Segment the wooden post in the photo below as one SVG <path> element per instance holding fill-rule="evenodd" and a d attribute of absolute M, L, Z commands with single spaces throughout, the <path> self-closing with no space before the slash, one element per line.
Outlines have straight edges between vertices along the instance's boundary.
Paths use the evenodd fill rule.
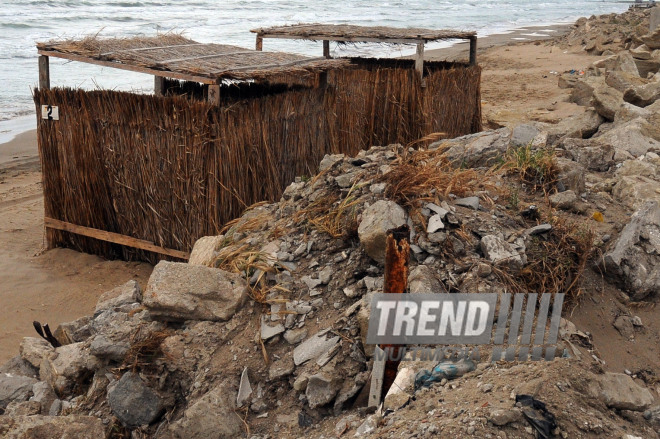
<path fill-rule="evenodd" d="M 323 55 L 324 57 L 329 59 L 330 57 L 330 51 L 329 40 L 323 40 Z"/>
<path fill-rule="evenodd" d="M 220 86 L 217 84 L 209 84 L 208 87 L 207 101 L 210 103 L 215 104 L 219 104 L 220 102 Z"/>
<path fill-rule="evenodd" d="M 165 96 L 166 92 L 165 87 L 165 78 L 160 76 L 154 76 L 154 94 L 157 96 Z"/>
<path fill-rule="evenodd" d="M 255 50 L 260 51 L 262 51 L 263 43 L 263 39 L 261 35 L 257 33 L 256 40 Z"/>
<path fill-rule="evenodd" d="M 476 36 L 473 36 L 469 37 L 470 44 L 469 59 L 469 64 L 472 65 L 476 65 L 477 63 L 477 38 Z"/>
<path fill-rule="evenodd" d="M 39 90 L 46 90 L 50 89 L 49 63 L 49 56 L 40 55 L 38 63 L 39 67 Z"/>

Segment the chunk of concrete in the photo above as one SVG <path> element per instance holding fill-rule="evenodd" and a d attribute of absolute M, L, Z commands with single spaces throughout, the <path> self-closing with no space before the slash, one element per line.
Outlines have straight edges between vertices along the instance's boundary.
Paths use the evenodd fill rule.
<path fill-rule="evenodd" d="M 121 378 L 108 392 L 107 402 L 113 413 L 122 423 L 126 427 L 133 428 L 152 423 L 162 413 L 164 406 L 162 398 L 156 392 L 146 385 L 138 375 L 131 372 L 126 372 Z"/>
<path fill-rule="evenodd" d="M 366 252 L 371 258 L 379 262 L 384 263 L 385 259 L 385 254 L 387 231 L 391 229 L 399 227 L 407 223 L 407 215 L 404 209 L 393 201 L 379 200 L 367 208 L 362 214 L 362 219 L 358 228 L 358 234 L 360 241 Z"/>
<path fill-rule="evenodd" d="M 216 236 L 206 236 L 198 239 L 195 243 L 188 259 L 188 264 L 195 265 L 199 265 L 213 267 L 219 251 L 225 241 L 224 235 L 220 235 Z"/>

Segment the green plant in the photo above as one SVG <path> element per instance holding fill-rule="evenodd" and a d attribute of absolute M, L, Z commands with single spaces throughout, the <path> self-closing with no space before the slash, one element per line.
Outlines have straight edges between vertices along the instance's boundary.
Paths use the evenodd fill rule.
<path fill-rule="evenodd" d="M 530 186 L 535 191 L 539 189 L 547 190 L 556 184 L 559 169 L 557 165 L 554 150 L 546 148 L 533 149 L 530 143 L 529 145 L 516 148 L 509 148 L 506 153 L 500 168 L 509 174 L 514 174 L 518 176 L 520 181 Z"/>

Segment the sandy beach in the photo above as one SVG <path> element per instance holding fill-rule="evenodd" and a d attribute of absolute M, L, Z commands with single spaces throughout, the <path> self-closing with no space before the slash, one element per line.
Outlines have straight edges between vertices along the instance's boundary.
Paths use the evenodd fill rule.
<path fill-rule="evenodd" d="M 22 337 L 34 334 L 31 321 L 36 320 L 56 327 L 58 323 L 70 321 L 91 313 L 100 294 L 130 279 L 136 279 L 144 286 L 152 268 L 149 264 L 102 260 L 97 257 L 65 249 L 44 250 L 43 227 L 43 201 L 35 131 L 29 131 L 0 146 L 0 269 L 1 277 L 0 286 L 0 364 L 16 354 Z M 539 41 L 566 31 L 571 26 L 561 25 L 525 28 L 506 34 L 490 36 L 479 40 L 479 52 L 478 61 L 483 68 L 482 81 L 482 101 L 485 126 L 495 127 L 525 120 L 556 122 L 571 114 L 583 111 L 583 107 L 565 102 L 566 91 L 557 88 L 557 76 L 552 73 L 587 67 L 595 58 L 579 54 L 566 53 L 555 46 Z M 426 52 L 426 59 L 459 59 L 467 56 L 467 44 L 459 44 L 450 48 Z"/>

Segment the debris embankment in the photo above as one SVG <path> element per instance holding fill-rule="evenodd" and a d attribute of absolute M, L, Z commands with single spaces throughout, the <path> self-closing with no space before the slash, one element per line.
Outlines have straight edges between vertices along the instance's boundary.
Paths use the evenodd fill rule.
<path fill-rule="evenodd" d="M 432 370 L 436 362 L 402 361 L 395 388 L 385 399 L 384 410 L 373 413 L 365 408 L 374 347 L 365 343 L 371 296 L 383 290 L 383 268 L 387 230 L 407 225 L 411 229 L 409 293 L 502 292 L 566 293 L 569 310 L 602 296 L 603 285 L 618 289 L 619 312 L 609 319 L 627 343 L 652 333 L 631 308 L 657 301 L 660 288 L 660 150 L 657 49 L 651 49 L 656 34 L 627 37 L 628 25 L 622 27 L 619 53 L 599 61 L 583 76 L 563 75 L 558 85 L 571 88 L 573 100 L 589 107 L 585 112 L 556 124 L 528 123 L 427 144 L 376 146 L 353 157 L 326 155 L 316 176 L 291 183 L 278 203 L 254 205 L 219 235 L 199 239 L 188 263 L 159 262 L 144 292 L 132 281 L 103 295 L 93 315 L 59 326 L 54 335 L 63 346 L 55 348 L 40 338 L 25 338 L 18 356 L 0 368 L 0 434 L 4 437 L 46 437 L 53 432 L 68 436 L 184 438 L 221 437 L 458 437 L 531 438 L 544 429 L 559 438 L 660 438 L 657 363 L 638 371 L 608 370 L 591 335 L 578 329 L 565 311 L 555 360 L 547 362 L 489 362 L 487 357 L 456 374 L 415 389 L 415 373 Z M 592 23 L 607 17 L 580 21 L 569 42 Z M 618 17 L 636 21 L 637 12 Z M 585 282 L 585 278 L 599 278 L 598 286 Z"/>

